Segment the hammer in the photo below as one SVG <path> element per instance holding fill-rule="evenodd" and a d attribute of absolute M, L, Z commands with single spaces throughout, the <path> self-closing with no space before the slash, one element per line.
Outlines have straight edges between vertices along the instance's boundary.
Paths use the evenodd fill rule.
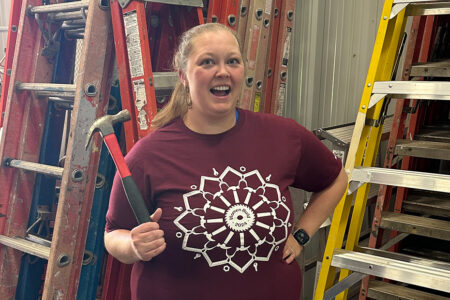
<path fill-rule="evenodd" d="M 106 115 L 94 121 L 93 125 L 91 126 L 89 130 L 85 147 L 87 149 L 94 133 L 98 131 L 102 137 L 110 153 L 115 164 L 122 182 L 125 193 L 129 203 L 138 222 L 140 224 L 151 221 L 147 207 L 141 193 L 137 186 L 125 161 L 113 129 L 113 124 L 130 120 L 130 113 L 125 109 L 114 115 Z"/>

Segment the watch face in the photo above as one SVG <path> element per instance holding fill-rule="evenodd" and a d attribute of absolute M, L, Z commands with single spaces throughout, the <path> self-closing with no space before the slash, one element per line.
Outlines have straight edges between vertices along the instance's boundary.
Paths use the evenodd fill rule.
<path fill-rule="evenodd" d="M 298 229 L 294 234 L 295 239 L 297 240 L 299 244 L 303 246 L 304 245 L 308 242 L 310 238 L 308 234 L 302 229 Z"/>

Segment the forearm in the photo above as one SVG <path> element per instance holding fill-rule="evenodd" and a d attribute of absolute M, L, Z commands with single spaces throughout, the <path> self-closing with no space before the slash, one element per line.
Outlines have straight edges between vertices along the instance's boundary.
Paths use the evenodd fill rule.
<path fill-rule="evenodd" d="M 139 260 L 134 251 L 132 247 L 131 238 L 131 234 L 129 230 L 119 229 L 109 232 L 105 232 L 104 238 L 105 248 L 110 254 L 121 262 L 126 264 L 130 264 L 134 263 Z"/>
<path fill-rule="evenodd" d="M 342 168 L 338 176 L 330 186 L 324 190 L 313 194 L 307 207 L 299 219 L 294 228 L 303 228 L 310 236 L 314 235 L 323 223 L 332 213 L 334 209 L 339 202 L 345 192 L 348 180 L 344 169 Z"/>

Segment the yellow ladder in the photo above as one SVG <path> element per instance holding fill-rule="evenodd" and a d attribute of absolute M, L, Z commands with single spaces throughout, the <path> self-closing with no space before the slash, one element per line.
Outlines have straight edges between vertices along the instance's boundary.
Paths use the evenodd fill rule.
<path fill-rule="evenodd" d="M 399 254 L 376 249 L 371 249 L 358 246 L 369 190 L 371 183 L 440 192 L 450 193 L 450 175 L 445 175 L 374 167 L 382 132 L 385 97 L 437 100 L 450 100 L 450 81 L 395 81 L 391 80 L 408 16 L 425 15 L 450 14 L 450 1 L 424 1 L 386 0 L 384 5 L 371 60 L 358 112 L 345 166 L 349 179 L 347 191 L 335 210 L 316 288 L 314 299 L 346 299 L 347 289 L 367 274 L 447 292 L 450 292 L 450 264 L 443 263 L 435 264 L 428 269 L 422 264 L 415 264 Z M 353 211 L 347 236 L 346 230 L 352 205 Z M 339 280 L 335 285 L 337 270 L 340 269 Z M 345 250 L 341 249 L 346 236 Z M 432 264 L 432 261 L 422 262 Z"/>

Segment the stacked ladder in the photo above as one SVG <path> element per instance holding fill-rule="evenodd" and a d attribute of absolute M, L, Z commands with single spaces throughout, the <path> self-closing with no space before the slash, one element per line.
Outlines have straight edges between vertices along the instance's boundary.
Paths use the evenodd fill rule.
<path fill-rule="evenodd" d="M 444 108 L 448 117 L 448 101 L 450 97 L 450 82 L 443 77 L 448 77 L 448 62 L 429 63 L 431 47 L 434 16 L 450 14 L 450 1 L 422 1 L 386 0 L 384 6 L 366 81 L 345 165 L 349 178 L 347 192 L 334 212 L 314 299 L 345 299 L 349 288 L 368 275 L 384 279 L 369 283 L 364 279 L 359 298 L 371 297 L 381 299 L 448 299 L 450 291 L 450 261 L 416 256 L 400 252 L 396 244 L 407 235 L 425 235 L 448 241 L 449 226 L 448 215 L 444 211 L 448 204 L 448 195 L 450 191 L 450 176 L 429 168 L 416 170 L 411 162 L 413 156 L 449 160 L 450 156 L 447 137 L 446 143 L 435 143 L 418 141 L 418 123 L 423 123 L 425 118 L 420 116 L 425 110 L 416 108 L 417 101 L 423 103 L 430 101 L 430 115 L 437 114 L 436 107 Z M 371 183 L 380 185 L 370 241 L 370 247 L 359 246 L 360 233 L 369 191 Z M 384 118 L 390 101 L 398 101 L 387 151 L 384 168 L 374 167 L 376 155 L 379 150 Z M 402 206 L 402 202 L 397 200 L 391 212 L 388 199 L 394 190 L 401 200 L 407 195 L 413 195 L 412 189 L 445 196 L 444 206 L 437 207 L 424 203 L 429 197 L 412 204 L 413 198 L 408 199 L 410 209 Z M 405 56 L 405 66 L 399 80 L 395 80 L 402 40 L 408 16 L 429 16 L 413 18 L 411 34 Z M 389 240 L 381 239 L 382 229 L 404 232 L 400 234 L 392 232 Z M 420 212 L 426 216 L 412 215 L 412 209 Z M 426 215 L 437 215 L 441 218 L 428 219 Z M 350 225 L 348 221 L 352 205 L 353 210 Z M 406 132 L 404 123 L 409 120 Z M 339 280 L 335 281 L 339 269 Z M 345 249 L 342 249 L 345 237 Z M 393 285 L 394 281 L 402 284 Z M 433 202 L 438 202 L 435 196 Z M 419 65 L 412 64 L 420 61 Z"/>
<path fill-rule="evenodd" d="M 125 148 L 127 153 L 138 140 L 146 135 L 151 131 L 150 124 L 158 109 L 165 105 L 178 79 L 178 74 L 172 71 L 171 61 L 180 35 L 188 29 L 203 22 L 203 0 L 183 1 L 182 6 L 180 1 L 173 0 L 155 1 L 125 0 L 111 0 L 111 13 L 120 89 L 120 96 L 123 109 L 127 109 L 132 114 L 132 121 L 124 123 Z M 130 299 L 130 289 L 129 284 L 132 265 L 125 265 L 108 255 L 103 284 L 102 299 L 121 299 L 126 300 Z"/>
<path fill-rule="evenodd" d="M 75 299 L 84 255 L 85 242 L 87 234 L 101 145 L 96 138 L 91 149 L 85 150 L 84 145 L 89 127 L 94 120 L 105 114 L 108 104 L 110 83 L 109 78 L 112 68 L 112 36 L 110 26 L 110 18 L 106 3 L 96 0 L 45 5 L 39 0 L 23 0 L 5 113 L 2 141 L 0 148 L 0 180 L 3 190 L 0 196 L 0 244 L 0 299 L 21 298 L 15 292 L 27 293 L 28 286 L 24 285 L 17 289 L 21 261 L 30 255 L 47 260 L 42 299 Z M 73 25 L 80 19 L 84 26 L 65 31 L 69 35 L 85 38 L 79 65 L 79 74 L 75 82 L 52 83 L 53 64 L 65 50 L 61 49 L 58 40 L 60 26 Z M 52 117 L 46 114 L 50 102 L 58 103 L 67 110 L 70 120 L 66 135 L 60 143 L 64 149 L 61 153 L 63 167 L 41 163 L 42 156 L 47 154 L 39 149 L 45 140 L 44 127 L 49 126 L 56 128 L 62 124 L 45 124 Z M 51 241 L 31 233 L 34 226 L 27 227 L 34 194 L 37 190 L 38 174 L 55 178 L 59 185 L 52 188 L 58 192 L 57 209 L 53 217 L 50 209 L 40 209 L 38 220 L 51 220 L 51 228 L 47 233 L 51 237 Z"/>
<path fill-rule="evenodd" d="M 239 1 L 235 0 L 209 0 L 207 22 L 219 22 L 235 30 L 240 43 L 243 56 L 246 66 L 245 82 L 242 88 L 239 107 L 257 112 L 273 113 L 283 115 L 287 83 L 288 60 L 293 31 L 293 25 L 295 5 L 295 0 L 282 1 L 278 0 L 243 0 Z"/>

